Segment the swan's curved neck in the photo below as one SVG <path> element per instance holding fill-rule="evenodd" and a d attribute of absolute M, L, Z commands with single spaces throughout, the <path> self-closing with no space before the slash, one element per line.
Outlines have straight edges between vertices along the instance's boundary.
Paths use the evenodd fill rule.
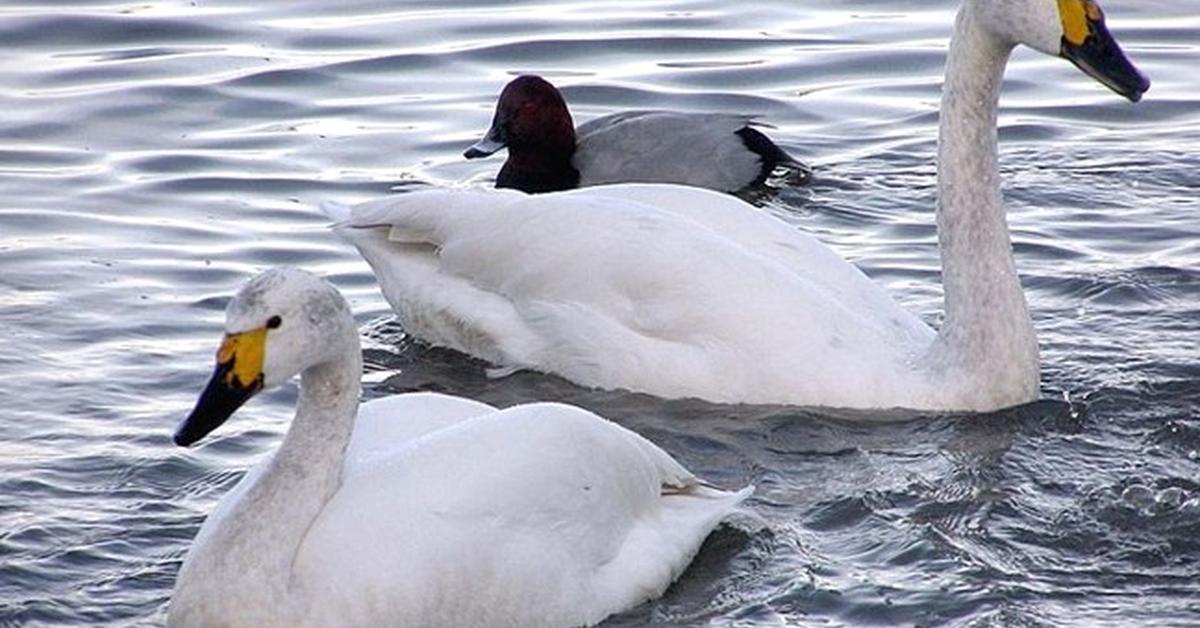
<path fill-rule="evenodd" d="M 982 377 L 1002 396 L 1013 396 L 1017 402 L 1031 397 L 1030 385 L 1037 391 L 1037 348 L 1034 333 L 1012 255 L 1012 248 L 1001 196 L 997 154 L 997 107 L 1003 72 L 1014 45 L 995 35 L 981 22 L 973 2 L 965 2 L 958 16 L 948 55 L 941 107 L 938 152 L 938 204 L 937 219 L 945 301 L 945 318 L 934 357 L 945 366 Z"/>
<path fill-rule="evenodd" d="M 261 603 L 257 609 L 282 609 L 294 607 L 287 598 L 304 593 L 292 590 L 290 578 L 298 550 L 311 526 L 341 484 L 344 455 L 354 429 L 362 368 L 361 352 L 355 335 L 336 360 L 310 367 L 302 373 L 300 398 L 294 419 L 281 445 L 268 464 L 241 496 L 228 517 L 214 531 L 208 547 L 223 548 L 207 558 L 228 564 L 206 566 L 213 573 L 242 579 Z M 228 587 L 237 583 L 223 582 L 220 586 Z"/>

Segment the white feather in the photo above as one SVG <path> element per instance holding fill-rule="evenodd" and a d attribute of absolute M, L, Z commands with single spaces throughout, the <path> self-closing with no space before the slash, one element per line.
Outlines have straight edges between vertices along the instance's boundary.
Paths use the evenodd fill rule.
<path fill-rule="evenodd" d="M 171 602 L 168 625 L 193 628 L 436 626 L 452 627 L 537 626 L 565 628 L 592 624 L 662 593 L 687 565 L 708 533 L 751 492 L 725 492 L 705 486 L 661 449 L 640 436 L 583 409 L 556 403 L 533 403 L 500 410 L 479 402 L 437 394 L 409 394 L 356 403 L 361 360 L 353 323 L 343 302 L 311 275 L 274 272 L 275 283 L 262 281 L 230 302 L 228 328 L 254 329 L 246 325 L 284 311 L 281 324 L 267 333 L 268 382 L 302 370 L 301 397 L 293 423 L 278 451 L 252 469 L 207 518 L 184 561 Z M 309 315 L 340 310 L 337 322 Z M 292 356 L 314 356 L 315 362 L 292 362 Z"/>
<path fill-rule="evenodd" d="M 693 396 L 717 401 L 796 402 L 843 406 L 884 403 L 921 383 L 917 376 L 894 377 L 934 333 L 899 306 L 877 285 L 816 240 L 728 195 L 683 186 L 629 184 L 534 196 L 518 196 L 487 190 L 435 190 L 396 196 L 355 207 L 352 224 L 421 229 L 431 235 L 428 246 L 415 247 L 388 240 L 384 229 L 338 227 L 338 232 L 356 245 L 375 271 L 382 290 L 408 330 L 424 339 L 508 366 L 519 366 L 557 373 L 583 385 L 640 390 L 671 397 Z"/>

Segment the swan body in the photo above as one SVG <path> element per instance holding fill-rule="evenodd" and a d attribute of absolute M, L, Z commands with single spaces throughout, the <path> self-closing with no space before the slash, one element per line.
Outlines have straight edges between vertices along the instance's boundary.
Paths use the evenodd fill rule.
<path fill-rule="evenodd" d="M 822 398 L 828 405 L 881 404 L 923 384 L 920 374 L 902 367 L 928 346 L 935 333 L 898 305 L 877 285 L 814 238 L 723 194 L 680 186 L 629 184 L 534 196 L 485 190 L 428 190 L 360 204 L 348 215 L 326 205 L 331 214 L 350 220 L 337 230 L 361 251 L 406 329 L 420 338 L 480 357 L 500 366 L 550 371 L 587 386 L 643 390 L 666 397 L 696 397 L 723 402 L 789 402 Z M 893 373 L 913 374 L 897 382 Z"/>
<path fill-rule="evenodd" d="M 485 137 L 463 153 L 468 158 L 485 157 L 507 146 L 509 155 L 497 178 L 496 187 L 517 189 L 532 193 L 556 191 L 613 183 L 636 182 L 676 183 L 730 192 L 762 183 L 778 165 L 797 173 L 796 181 L 804 181 L 811 175 L 809 168 L 790 156 L 754 126 L 754 116 L 720 113 L 704 113 L 649 110 L 624 111 L 596 118 L 573 129 L 571 117 L 560 91 L 539 76 L 523 75 L 511 81 L 500 94 L 492 125 Z"/>
<path fill-rule="evenodd" d="M 168 614 L 170 626 L 587 626 L 658 595 L 683 570 L 708 534 L 750 491 L 726 492 L 706 486 L 654 444 L 583 409 L 556 403 L 533 403 L 500 410 L 479 402 L 437 394 L 406 394 L 357 404 L 361 363 L 356 332 L 345 303 L 330 285 L 298 270 L 271 270 L 251 281 L 231 304 L 218 372 L 175 439 L 183 445 L 196 441 L 237 408 L 220 395 L 245 396 L 302 372 L 301 398 L 295 419 L 278 452 L 250 471 L 205 521 L 180 571 Z M 247 335 L 260 334 L 266 356 L 261 369 L 243 363 L 255 358 Z M 270 317 L 279 315 L 281 324 L 271 329 Z"/>
<path fill-rule="evenodd" d="M 532 197 L 505 191 L 427 191 L 378 200 L 349 209 L 328 205 L 338 233 L 355 245 L 375 271 L 384 294 L 408 330 L 430 342 L 464 351 L 503 366 L 554 372 L 582 385 L 635 390 L 667 397 L 692 396 L 719 402 L 778 403 L 870 409 L 895 407 L 928 411 L 987 411 L 1033 400 L 1038 392 L 1039 369 L 1036 336 L 1016 271 L 998 183 L 996 120 L 1000 83 L 1011 50 L 1020 42 L 1066 59 L 1134 101 L 1148 88 L 1148 81 L 1129 63 L 1105 27 L 1099 7 L 1090 0 L 966 0 L 958 14 L 948 56 L 939 127 L 937 219 L 945 301 L 944 322 L 936 332 L 897 304 L 885 290 L 815 239 L 737 199 L 697 189 L 665 185 L 604 186 Z"/>

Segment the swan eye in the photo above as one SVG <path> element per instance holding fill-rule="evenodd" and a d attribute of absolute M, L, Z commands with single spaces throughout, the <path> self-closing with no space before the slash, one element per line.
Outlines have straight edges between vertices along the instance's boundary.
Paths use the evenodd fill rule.
<path fill-rule="evenodd" d="M 282 320 L 280 316 L 276 315 L 269 318 L 265 326 L 269 329 L 276 329 L 280 327 L 282 323 Z"/>

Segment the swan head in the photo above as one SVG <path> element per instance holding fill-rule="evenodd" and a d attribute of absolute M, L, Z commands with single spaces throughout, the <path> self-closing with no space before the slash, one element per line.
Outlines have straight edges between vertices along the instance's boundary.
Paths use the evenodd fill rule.
<path fill-rule="evenodd" d="M 1096 0 L 968 0 L 993 32 L 1001 38 L 1014 44 L 1024 44 L 1046 54 L 1067 59 L 1085 73 L 1119 94 L 1136 103 L 1149 88 L 1151 83 L 1128 59 L 1106 26 L 1104 14 Z"/>
<path fill-rule="evenodd" d="M 308 368 L 338 359 L 344 354 L 348 337 L 356 340 L 357 333 L 348 304 L 336 289 L 326 281 L 299 269 L 278 267 L 259 274 L 251 279 L 240 289 L 227 306 L 224 338 L 217 352 L 215 370 L 192 412 L 179 426 L 174 436 L 175 444 L 182 446 L 191 445 L 220 425 L 247 400 L 262 390 L 280 385 Z"/>

